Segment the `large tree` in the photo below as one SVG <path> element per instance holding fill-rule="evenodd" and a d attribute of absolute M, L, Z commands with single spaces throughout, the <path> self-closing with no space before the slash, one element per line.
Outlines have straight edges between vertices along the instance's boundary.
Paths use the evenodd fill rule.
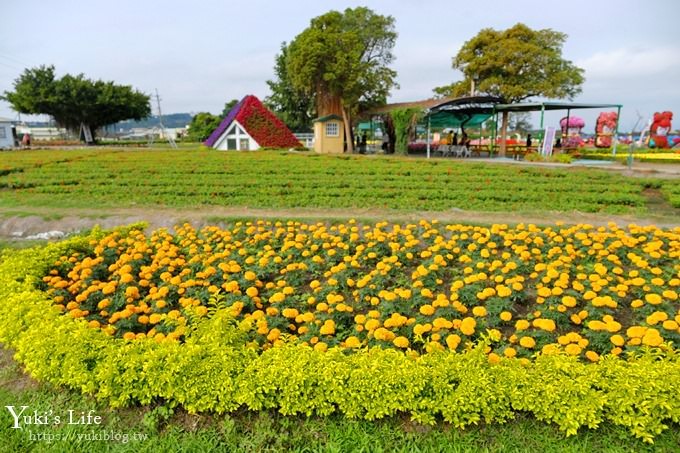
<path fill-rule="evenodd" d="M 208 112 L 200 112 L 193 117 L 190 124 L 189 124 L 187 136 L 190 141 L 196 141 L 201 142 L 205 141 L 218 126 L 223 119 L 219 116 L 213 115 Z"/>
<path fill-rule="evenodd" d="M 352 117 L 361 110 L 385 103 L 391 88 L 395 86 L 396 72 L 388 67 L 394 60 L 392 52 L 397 36 L 393 17 L 380 15 L 365 7 L 349 8 L 343 12 L 331 11 L 312 20 L 309 26 L 290 43 L 286 60 L 287 71 L 293 88 L 315 97 L 317 115 L 342 114 L 348 151 L 353 151 L 351 127 Z"/>
<path fill-rule="evenodd" d="M 518 102 L 537 96 L 560 99 L 565 98 L 571 99 L 581 92 L 581 87 L 584 81 L 583 70 L 562 57 L 562 47 L 567 37 L 566 34 L 549 29 L 533 30 L 523 24 L 519 23 L 508 29 L 500 31 L 489 28 L 483 29 L 474 37 L 465 43 L 453 60 L 453 68 L 462 71 L 464 79 L 451 85 L 435 88 L 435 93 L 442 95 L 460 96 L 473 88 L 476 92 L 503 97 L 509 103 Z M 509 116 L 504 112 L 501 130 L 501 153 L 503 154 Z"/>
<path fill-rule="evenodd" d="M 287 60 L 288 50 L 288 45 L 284 42 L 281 46 L 281 51 L 276 57 L 274 69 L 275 78 L 266 82 L 271 91 L 271 95 L 265 99 L 265 104 L 278 115 L 283 122 L 293 131 L 306 132 L 311 130 L 312 121 L 316 113 L 315 97 L 313 92 L 306 92 L 305 90 L 297 89 L 293 86 L 288 70 Z"/>
<path fill-rule="evenodd" d="M 59 79 L 56 79 L 54 66 L 41 66 L 37 68 L 27 69 L 14 81 L 14 91 L 6 91 L 2 99 L 8 101 L 16 112 L 28 114 L 46 114 L 52 116 L 59 125 L 76 132 L 80 130 L 81 124 L 89 127 L 94 135 L 99 127 L 129 119 L 140 120 L 149 116 L 151 112 L 149 101 L 149 96 L 133 89 L 132 87 L 99 80 L 95 81 L 85 78 L 83 74 L 73 76 L 68 74 Z"/>

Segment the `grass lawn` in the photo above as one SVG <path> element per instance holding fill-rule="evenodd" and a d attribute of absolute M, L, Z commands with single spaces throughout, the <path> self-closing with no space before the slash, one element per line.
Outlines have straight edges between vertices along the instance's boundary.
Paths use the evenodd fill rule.
<path fill-rule="evenodd" d="M 649 187 L 660 188 L 667 200 L 680 204 L 676 191 L 677 181 L 631 178 L 612 172 L 589 169 L 557 169 L 438 160 L 393 157 L 335 156 L 275 151 L 251 153 L 221 152 L 196 148 L 181 151 L 113 149 L 19 151 L 3 153 L 0 168 L 0 208 L 42 207 L 73 208 L 234 206 L 262 208 L 373 208 L 405 210 L 441 211 L 453 209 L 508 212 L 571 211 L 629 214 L 646 214 L 646 200 L 642 190 Z"/>

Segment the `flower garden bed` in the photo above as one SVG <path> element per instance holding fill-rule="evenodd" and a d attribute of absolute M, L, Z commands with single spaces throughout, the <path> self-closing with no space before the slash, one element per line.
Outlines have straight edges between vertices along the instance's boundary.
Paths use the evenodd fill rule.
<path fill-rule="evenodd" d="M 600 228 L 583 225 L 567 227 L 441 225 L 433 223 L 359 225 L 352 221 L 337 225 L 263 221 L 235 223 L 227 229 L 178 227 L 173 235 L 163 229 L 146 235 L 139 225 L 111 232 L 99 231 L 42 248 L 5 256 L 0 266 L 0 292 L 6 305 L 0 316 L 0 341 L 16 350 L 16 357 L 34 377 L 90 393 L 117 406 L 161 400 L 194 411 L 228 412 L 243 407 L 254 410 L 274 408 L 285 414 L 329 414 L 337 411 L 348 417 L 372 419 L 405 412 L 421 423 L 443 420 L 460 427 L 481 421 L 502 422 L 525 410 L 573 435 L 580 426 L 596 427 L 605 420 L 631 428 L 631 433 L 650 441 L 670 423 L 680 422 L 680 360 L 675 349 L 680 339 L 678 291 L 680 287 L 680 231 L 637 226 Z"/>

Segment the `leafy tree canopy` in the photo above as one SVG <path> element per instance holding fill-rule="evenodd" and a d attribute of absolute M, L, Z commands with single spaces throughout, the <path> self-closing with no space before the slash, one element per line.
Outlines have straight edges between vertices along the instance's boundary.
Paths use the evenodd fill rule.
<path fill-rule="evenodd" d="M 474 80 L 477 92 L 503 97 L 507 102 L 517 102 L 536 96 L 551 98 L 572 98 L 581 92 L 581 86 L 584 81 L 583 70 L 562 57 L 562 47 L 568 35 L 550 29 L 534 30 L 523 24 L 519 23 L 506 30 L 500 31 L 489 28 L 483 29 L 474 37 L 465 43 L 453 60 L 453 68 L 463 71 L 464 80 L 447 86 L 435 88 L 435 94 L 457 97 L 468 93 Z"/>
<path fill-rule="evenodd" d="M 281 46 L 281 52 L 277 54 L 274 68 L 275 76 L 275 80 L 268 80 L 267 83 L 272 93 L 265 100 L 265 104 L 293 131 L 297 131 L 301 132 L 310 131 L 312 127 L 312 121 L 316 115 L 315 106 L 315 95 L 293 87 L 289 73 L 287 64 L 288 46 L 284 41 Z"/>
<path fill-rule="evenodd" d="M 206 140 L 210 135 L 219 125 L 222 119 L 222 117 L 206 112 L 200 112 L 193 117 L 188 129 L 187 138 L 191 141 L 196 141 L 201 142 Z"/>
<path fill-rule="evenodd" d="M 342 112 L 345 125 L 346 137 L 351 137 L 351 116 L 361 110 L 372 106 L 384 104 L 391 88 L 395 87 L 396 72 L 388 67 L 394 60 L 392 52 L 397 37 L 393 17 L 380 15 L 365 7 L 349 8 L 343 12 L 331 11 L 312 20 L 310 26 L 301 33 L 290 43 L 286 59 L 287 72 L 293 88 L 315 97 L 318 115 Z M 351 140 L 347 140 L 348 146 L 351 151 Z"/>
<path fill-rule="evenodd" d="M 233 99 L 228 102 L 226 102 L 222 112 L 220 113 L 221 117 L 226 117 L 231 110 L 239 101 L 238 99 Z"/>
<path fill-rule="evenodd" d="M 56 79 L 54 66 L 42 66 L 37 68 L 27 69 L 14 82 L 14 91 L 5 91 L 2 99 L 8 101 L 16 112 L 28 114 L 46 114 L 52 116 L 59 125 L 75 131 L 79 131 L 81 123 L 89 126 L 93 134 L 102 126 L 129 119 L 140 120 L 150 115 L 149 96 L 126 86 L 99 80 L 95 81 L 85 78 L 83 74 L 73 76 L 68 74 L 59 79 Z"/>

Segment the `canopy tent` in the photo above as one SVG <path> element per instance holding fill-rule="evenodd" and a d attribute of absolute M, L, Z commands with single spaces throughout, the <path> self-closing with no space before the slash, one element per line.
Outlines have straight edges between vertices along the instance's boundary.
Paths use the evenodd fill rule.
<path fill-rule="evenodd" d="M 582 109 L 600 109 L 617 108 L 617 119 L 614 134 L 616 138 L 618 134 L 618 129 L 622 104 L 584 103 L 556 102 L 549 101 L 547 102 L 526 103 L 506 104 L 500 103 L 494 106 L 494 114 L 506 112 L 526 112 L 541 111 L 540 124 L 540 129 L 544 130 L 544 115 L 545 111 L 558 110 L 567 110 L 566 121 L 568 124 L 571 110 Z M 616 154 L 618 140 L 614 139 L 612 153 Z M 493 142 L 495 144 L 495 136 Z"/>
<path fill-rule="evenodd" d="M 424 118 L 427 123 L 427 157 L 430 158 L 430 133 L 432 127 L 439 128 L 450 127 L 455 128 L 474 127 L 478 127 L 495 113 L 494 107 L 498 104 L 504 102 L 503 98 L 492 96 L 469 96 L 446 101 L 432 107 L 427 110 Z"/>

